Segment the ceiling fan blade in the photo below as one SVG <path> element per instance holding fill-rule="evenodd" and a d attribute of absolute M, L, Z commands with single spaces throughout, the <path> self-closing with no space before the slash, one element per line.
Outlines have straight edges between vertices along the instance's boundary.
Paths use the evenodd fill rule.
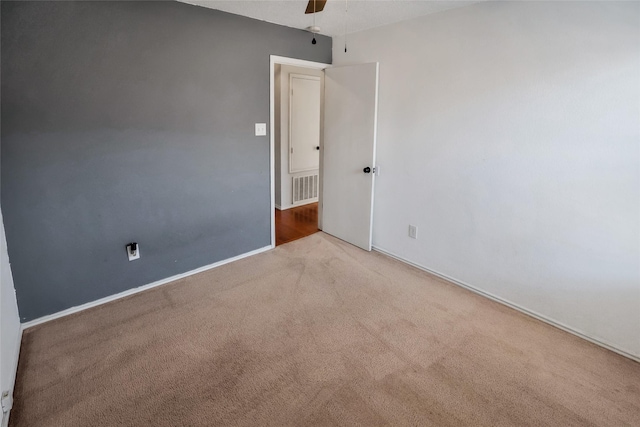
<path fill-rule="evenodd" d="M 327 1 L 328 0 L 309 0 L 305 13 L 305 14 L 309 14 L 323 11 L 324 8 Z M 314 8 L 314 2 L 315 4 L 315 11 Z"/>

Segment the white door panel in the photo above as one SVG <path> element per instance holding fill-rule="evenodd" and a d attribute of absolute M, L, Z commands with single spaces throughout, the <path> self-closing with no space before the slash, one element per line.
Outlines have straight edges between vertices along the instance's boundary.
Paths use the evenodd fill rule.
<path fill-rule="evenodd" d="M 371 250 L 374 183 L 374 175 L 378 94 L 378 63 L 329 68 L 325 70 L 325 110 L 323 156 L 323 231 L 366 250 Z M 369 174 L 363 171 L 368 167 L 372 170 Z"/>

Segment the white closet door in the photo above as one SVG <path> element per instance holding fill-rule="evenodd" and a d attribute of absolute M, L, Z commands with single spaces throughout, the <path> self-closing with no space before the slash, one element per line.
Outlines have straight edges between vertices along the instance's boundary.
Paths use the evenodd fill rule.
<path fill-rule="evenodd" d="M 313 170 L 317 170 L 319 166 L 320 115 L 321 102 L 320 77 L 290 74 L 290 110 L 289 173 L 295 173 Z"/>

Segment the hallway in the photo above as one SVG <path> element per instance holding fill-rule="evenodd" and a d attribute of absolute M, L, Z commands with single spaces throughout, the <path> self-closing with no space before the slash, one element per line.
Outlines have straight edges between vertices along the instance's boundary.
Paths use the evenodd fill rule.
<path fill-rule="evenodd" d="M 318 231 L 318 202 L 293 208 L 282 211 L 277 209 L 275 211 L 276 245 L 277 246 L 302 238 L 315 233 Z"/>

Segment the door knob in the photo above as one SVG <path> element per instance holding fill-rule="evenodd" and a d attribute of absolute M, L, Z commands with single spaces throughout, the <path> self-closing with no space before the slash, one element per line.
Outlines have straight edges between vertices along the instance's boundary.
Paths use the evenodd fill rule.
<path fill-rule="evenodd" d="M 363 170 L 364 173 L 369 173 L 371 172 L 371 168 L 369 167 L 365 167 Z"/>
<path fill-rule="evenodd" d="M 316 146 L 316 150 L 320 150 L 320 146 Z"/>

